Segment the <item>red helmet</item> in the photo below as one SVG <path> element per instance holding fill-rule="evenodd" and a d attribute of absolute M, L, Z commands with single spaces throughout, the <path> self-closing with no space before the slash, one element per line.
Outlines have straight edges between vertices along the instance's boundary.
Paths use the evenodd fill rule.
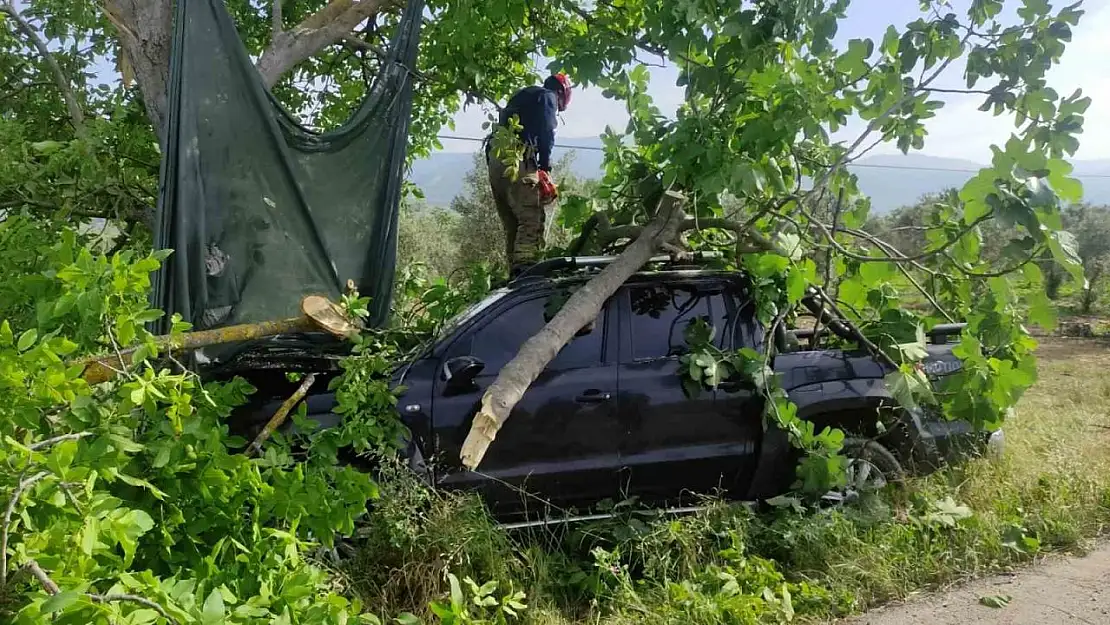
<path fill-rule="evenodd" d="M 571 101 L 572 93 L 572 87 L 569 79 L 565 73 L 559 72 L 546 79 L 544 83 L 544 87 L 558 93 L 559 99 L 560 110 L 565 110 Z"/>

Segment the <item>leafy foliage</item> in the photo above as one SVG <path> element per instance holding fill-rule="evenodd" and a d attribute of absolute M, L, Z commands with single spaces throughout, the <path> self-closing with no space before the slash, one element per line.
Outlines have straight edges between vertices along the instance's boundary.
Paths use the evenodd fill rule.
<path fill-rule="evenodd" d="M 301 418 L 294 436 L 277 435 L 256 460 L 240 452 L 247 442 L 230 434 L 225 418 L 253 392 L 244 381 L 202 384 L 190 373 L 176 373 L 148 359 L 157 353 L 143 324 L 161 314 L 145 308 L 149 273 L 158 267 L 159 255 L 131 261 L 125 253 L 108 258 L 83 251 L 43 279 L 55 285 L 55 298 L 39 303 L 37 325 L 19 331 L 6 321 L 0 323 L 0 390 L 11 399 L 0 410 L 5 468 L 2 486 L 14 514 L 4 520 L 4 591 L 20 588 L 24 598 L 11 607 L 15 623 L 36 623 L 46 619 L 79 622 L 253 622 L 260 618 L 325 624 L 348 618 L 370 623 L 377 620 L 339 593 L 329 573 L 311 560 L 313 544 L 331 545 L 337 535 L 348 535 L 378 490 L 367 474 L 335 462 L 338 449 L 348 446 L 367 454 L 387 454 L 399 437 L 393 393 L 388 384 L 389 346 L 381 338 L 360 338 L 337 386 L 344 425 L 317 433 Z M 91 388 L 81 376 L 83 367 L 66 360 L 77 352 L 79 342 L 121 348 L 135 343 L 148 348 L 117 381 Z M 27 573 L 41 568 L 62 591 L 52 593 Z M 71 235 L 54 250 L 62 257 L 75 240 Z"/>

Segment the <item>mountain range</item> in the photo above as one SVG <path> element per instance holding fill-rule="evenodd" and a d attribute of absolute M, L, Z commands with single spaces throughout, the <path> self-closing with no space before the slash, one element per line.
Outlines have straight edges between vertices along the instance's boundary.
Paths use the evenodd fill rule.
<path fill-rule="evenodd" d="M 914 204 L 922 195 L 954 187 L 959 188 L 984 165 L 970 160 L 914 154 L 876 155 L 863 158 L 854 164 L 853 171 L 857 174 L 861 191 L 872 198 L 872 214 L 882 214 L 900 207 Z M 440 152 L 415 163 L 409 179 L 424 191 L 428 205 L 447 207 L 456 195 L 463 191 L 464 177 L 474 166 L 474 152 Z M 574 153 L 571 169 L 575 175 L 585 178 L 600 178 L 602 171 L 603 153 L 600 138 L 560 138 L 559 142 L 579 149 L 557 147 L 552 154 L 553 162 L 569 152 Z M 1084 184 L 1084 201 L 1095 204 L 1110 204 L 1110 160 L 1073 160 L 1074 175 Z"/>

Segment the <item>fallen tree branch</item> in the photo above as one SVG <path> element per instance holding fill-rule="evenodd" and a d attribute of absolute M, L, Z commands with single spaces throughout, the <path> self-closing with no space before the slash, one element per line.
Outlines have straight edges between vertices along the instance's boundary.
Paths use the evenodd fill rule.
<path fill-rule="evenodd" d="M 21 481 L 16 487 L 5 511 L 2 527 L 0 527 L 0 588 L 4 588 L 7 583 L 7 554 L 11 517 L 18 502 L 24 492 L 33 485 L 49 475 L 47 472 L 40 472 L 31 477 Z"/>
<path fill-rule="evenodd" d="M 610 265 L 575 291 L 556 315 L 543 329 L 524 343 L 515 357 L 499 372 L 498 376 L 485 393 L 460 453 L 462 464 L 472 470 L 478 466 L 496 435 L 526 391 L 553 358 L 587 323 L 596 318 L 606 300 L 664 244 L 674 240 L 683 221 L 681 207 L 685 198 L 679 193 L 668 190 L 661 199 L 654 218 L 641 235 Z"/>
<path fill-rule="evenodd" d="M 68 79 L 46 44 L 31 25 L 11 2 L 0 2 L 0 13 L 4 13 L 10 16 L 18 28 L 27 38 L 46 64 L 53 75 L 56 85 L 60 90 L 71 121 L 77 131 L 83 130 L 84 124 L 84 115 Z"/>
<path fill-rule="evenodd" d="M 284 401 L 244 453 L 250 457 L 260 453 L 262 446 L 285 421 L 292 410 L 307 394 L 310 388 L 315 381 L 316 377 L 315 373 L 310 373 L 304 379 L 300 385 L 290 397 Z"/>
<path fill-rule="evenodd" d="M 869 351 L 873 357 L 895 370 L 899 370 L 899 365 L 873 342 L 864 335 L 854 323 L 846 322 L 847 318 L 836 304 L 820 286 L 811 288 L 818 297 L 821 304 L 828 307 L 838 320 L 844 320 L 843 324 L 852 337 Z"/>
<path fill-rule="evenodd" d="M 263 337 L 319 331 L 324 331 L 339 338 L 349 338 L 359 333 L 360 329 L 338 305 L 321 296 L 306 296 L 301 303 L 302 316 L 288 319 L 236 325 L 202 331 L 185 333 L 180 336 L 157 336 L 154 340 L 159 349 L 188 351 L 219 344 L 252 341 Z M 89 357 L 73 362 L 85 366 L 82 375 L 89 384 L 97 384 L 112 379 L 131 364 L 132 358 L 138 347 L 120 351 L 113 355 Z"/>

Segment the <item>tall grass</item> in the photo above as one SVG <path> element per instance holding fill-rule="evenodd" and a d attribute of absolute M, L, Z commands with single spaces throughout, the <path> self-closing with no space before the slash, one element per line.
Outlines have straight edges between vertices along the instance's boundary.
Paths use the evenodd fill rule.
<path fill-rule="evenodd" d="M 496 528 L 474 498 L 434 495 L 398 477 L 373 514 L 362 546 L 348 573 L 360 595 L 386 615 L 407 611 L 428 617 L 427 603 L 449 591 L 445 571 L 526 591 L 528 605 L 518 622 L 548 625 L 578 623 L 778 623 L 792 613 L 797 621 L 822 621 L 920 591 L 1019 566 L 1054 552 L 1083 552 L 1104 530 L 1110 519 L 1110 379 L 1098 374 L 1110 365 L 1110 346 L 1073 340 L 1047 345 L 1038 380 L 1006 427 L 1006 451 L 1001 458 L 975 460 L 911 482 L 850 508 L 800 513 L 788 509 L 757 513 L 742 505 L 716 502 L 703 513 L 679 518 L 645 515 L 630 511 L 617 519 L 567 529 L 509 533 Z"/>

